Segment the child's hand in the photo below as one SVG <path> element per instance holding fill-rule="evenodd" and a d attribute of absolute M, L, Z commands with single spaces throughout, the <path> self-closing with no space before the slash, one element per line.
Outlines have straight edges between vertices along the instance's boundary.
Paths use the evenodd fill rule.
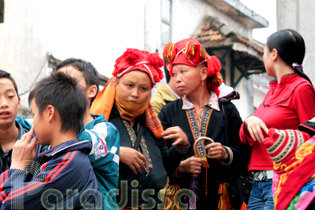
<path fill-rule="evenodd" d="M 16 142 L 13 147 L 12 156 L 11 170 L 12 169 L 16 169 L 25 170 L 26 167 L 35 159 L 36 155 L 36 145 L 37 139 L 36 137 L 32 138 L 34 132 L 33 127 L 28 133 L 24 134 L 20 140 L 16 141 Z"/>
<path fill-rule="evenodd" d="M 134 174 L 141 174 L 142 170 L 144 166 L 144 163 L 146 160 L 144 156 L 144 155 L 132 148 L 121 146 L 120 149 L 120 161 L 129 167 L 130 167 Z"/>

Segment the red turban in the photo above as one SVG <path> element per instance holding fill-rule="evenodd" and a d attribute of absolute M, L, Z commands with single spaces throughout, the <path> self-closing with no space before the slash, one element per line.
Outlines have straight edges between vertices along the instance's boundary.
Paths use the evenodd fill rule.
<path fill-rule="evenodd" d="M 153 85 L 159 82 L 164 77 L 163 74 L 162 70 L 160 69 L 164 64 L 164 62 L 157 53 L 151 53 L 147 51 L 129 48 L 127 48 L 123 55 L 116 59 L 115 68 L 112 74 L 115 77 L 121 77 L 125 74 L 133 70 L 139 70 L 144 72 L 148 74 Z"/>
<path fill-rule="evenodd" d="M 215 56 L 210 56 L 206 51 L 202 45 L 196 40 L 192 38 L 188 38 L 180 41 L 174 44 L 170 42 L 166 45 L 163 52 L 163 56 L 170 64 L 170 75 L 173 76 L 173 65 L 177 64 L 181 64 L 190 66 L 195 67 L 203 63 L 205 63 L 207 67 L 208 83 L 208 89 L 214 91 L 218 95 L 219 92 L 218 87 L 222 84 L 223 80 L 220 74 L 221 66 L 219 59 Z"/>

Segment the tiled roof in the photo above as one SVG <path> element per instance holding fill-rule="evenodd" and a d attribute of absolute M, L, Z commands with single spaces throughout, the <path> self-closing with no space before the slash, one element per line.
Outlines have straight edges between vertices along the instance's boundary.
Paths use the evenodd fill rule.
<path fill-rule="evenodd" d="M 225 36 L 221 34 L 218 30 L 209 29 L 208 25 L 207 27 L 206 25 L 204 28 L 203 26 L 201 33 L 198 35 L 197 40 L 201 42 L 209 40 L 210 41 L 218 41 L 225 40 L 226 38 Z"/>
<path fill-rule="evenodd" d="M 233 34 L 236 36 L 237 41 L 238 41 L 254 49 L 262 54 L 263 54 L 264 50 L 264 46 L 256 41 L 252 40 L 250 40 L 236 33 Z"/>
<path fill-rule="evenodd" d="M 246 46 L 248 48 L 253 49 L 247 51 L 248 54 L 257 57 L 261 60 L 263 52 L 264 45 L 254 40 L 251 40 L 229 29 L 226 25 L 221 23 L 217 19 L 210 16 L 206 16 L 201 23 L 193 36 L 197 40 L 206 47 L 225 47 L 229 46 L 233 47 L 233 49 L 237 51 L 236 43 Z"/>

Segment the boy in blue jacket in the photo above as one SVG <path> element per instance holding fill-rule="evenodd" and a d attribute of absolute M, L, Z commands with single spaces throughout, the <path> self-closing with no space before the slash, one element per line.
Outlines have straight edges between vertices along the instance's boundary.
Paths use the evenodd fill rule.
<path fill-rule="evenodd" d="M 98 189 L 98 185 L 91 165 L 88 159 L 87 155 L 91 150 L 91 144 L 87 141 L 80 141 L 76 140 L 76 134 L 83 129 L 83 115 L 87 105 L 86 99 L 80 88 L 74 79 L 62 73 L 58 73 L 50 76 L 40 81 L 31 92 L 29 96 L 29 102 L 34 116 L 33 127 L 30 132 L 22 136 L 22 138 L 14 144 L 12 155 L 12 163 L 10 168 L 1 174 L 0 179 L 0 205 L 1 209 L 98 209 L 102 209 L 102 199 Z M 37 140 L 42 145 L 51 145 L 51 149 L 42 153 L 33 161 L 36 155 L 36 144 Z M 36 136 L 32 138 L 34 132 Z"/>
<path fill-rule="evenodd" d="M 0 174 L 9 168 L 10 168 L 11 162 L 12 148 L 15 142 L 21 138 L 23 134 L 29 131 L 31 127 L 30 123 L 21 117 L 17 116 L 18 109 L 20 108 L 20 99 L 17 85 L 11 74 L 3 70 L 0 70 Z M 39 151 L 41 150 L 39 145 L 37 145 Z"/>
<path fill-rule="evenodd" d="M 88 103 L 87 109 L 86 109 L 83 120 L 85 125 L 85 129 L 77 135 L 77 138 L 81 140 L 89 140 L 92 145 L 92 150 L 88 157 L 93 167 L 94 172 L 96 176 L 103 199 L 104 207 L 105 210 L 119 209 L 116 199 L 116 190 L 118 187 L 119 171 L 118 173 L 119 163 L 119 138 L 119 132 L 113 124 L 105 120 L 104 115 L 91 115 L 89 109 L 98 92 L 99 80 L 97 71 L 91 63 L 80 59 L 73 58 L 69 58 L 59 64 L 56 69 L 57 72 L 62 72 L 76 79 L 83 91 L 87 99 Z"/>

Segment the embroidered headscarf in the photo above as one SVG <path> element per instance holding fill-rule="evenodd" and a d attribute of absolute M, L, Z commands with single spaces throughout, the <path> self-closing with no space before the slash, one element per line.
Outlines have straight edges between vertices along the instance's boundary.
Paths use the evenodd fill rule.
<path fill-rule="evenodd" d="M 96 97 L 92 104 L 90 110 L 91 114 L 103 114 L 107 121 L 108 121 L 113 106 L 115 102 L 116 94 L 116 88 L 118 79 L 127 73 L 134 70 L 139 70 L 144 72 L 148 74 L 150 78 L 152 86 L 159 82 L 163 77 L 163 73 L 160 68 L 164 65 L 164 61 L 159 57 L 158 53 L 150 53 L 147 51 L 143 51 L 141 50 L 128 48 L 116 61 L 115 66 L 113 73 L 113 77 L 109 79 L 106 85 Z M 153 133 L 155 137 L 160 138 L 162 137 L 161 134 L 163 132 L 163 128 L 160 121 L 149 100 L 148 99 L 148 104 L 145 110 L 146 120 L 146 125 Z"/>
<path fill-rule="evenodd" d="M 158 53 L 149 53 L 148 51 L 129 48 L 127 48 L 123 55 L 119 57 L 116 61 L 114 68 L 115 66 L 115 68 L 112 74 L 113 76 L 118 78 L 123 76 L 125 74 L 133 70 L 139 70 L 144 72 L 148 74 L 150 78 L 152 84 L 154 85 L 159 82 L 164 76 L 163 77 L 163 72 L 160 68 L 164 66 L 164 62 L 160 57 Z"/>
<path fill-rule="evenodd" d="M 177 64 L 181 64 L 196 67 L 202 63 L 206 63 L 207 69 L 207 76 L 208 74 L 207 82 L 208 90 L 215 92 L 219 97 L 219 91 L 218 87 L 222 84 L 223 80 L 220 72 L 221 68 L 221 64 L 219 60 L 216 56 L 210 56 L 206 51 L 202 45 L 196 40 L 192 38 L 188 38 L 180 41 L 174 44 L 170 42 L 164 47 L 163 55 L 164 59 L 167 59 L 170 64 L 170 75 L 173 76 L 173 65 Z"/>

